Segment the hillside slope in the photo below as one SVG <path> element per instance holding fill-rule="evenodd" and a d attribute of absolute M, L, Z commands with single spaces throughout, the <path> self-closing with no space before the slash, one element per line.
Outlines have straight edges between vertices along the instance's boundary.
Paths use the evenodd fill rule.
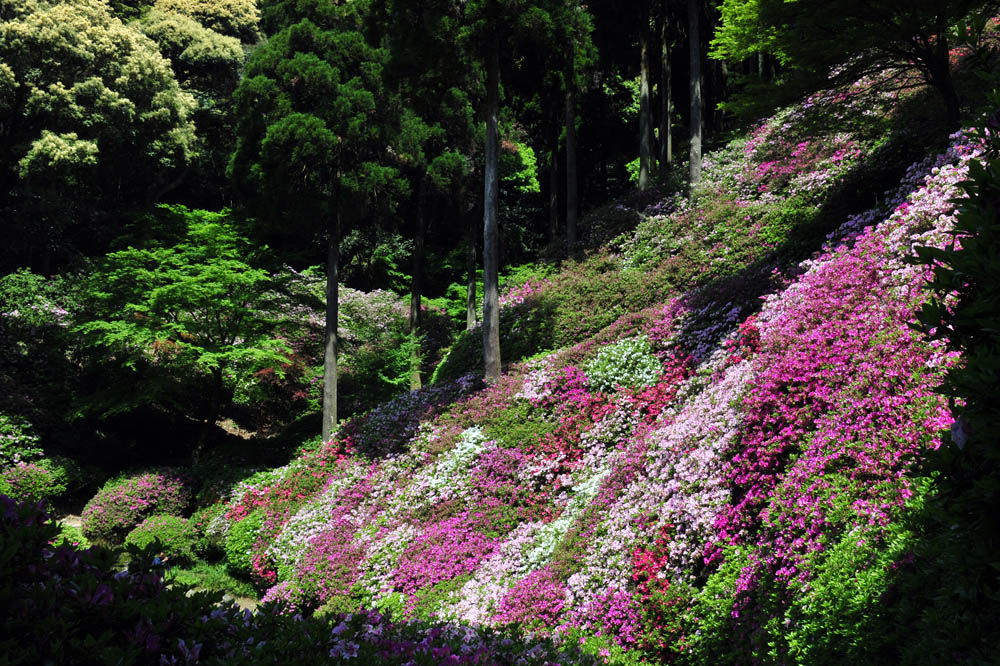
<path fill-rule="evenodd" d="M 589 652 L 618 664 L 646 660 L 691 663 L 808 663 L 869 661 L 885 647 L 875 610 L 910 548 L 906 519 L 926 491 L 913 474 L 914 454 L 940 445 L 938 434 L 952 419 L 934 388 L 954 358 L 909 327 L 924 297 L 925 268 L 909 261 L 915 246 L 948 244 L 957 187 L 980 148 L 958 132 L 945 151 L 912 164 L 896 187 L 871 204 L 870 194 L 901 154 L 880 106 L 894 103 L 873 85 L 862 85 L 779 113 L 707 160 L 703 185 L 690 204 L 677 197 L 657 202 L 638 213 L 619 206 L 618 215 L 642 219 L 635 231 L 593 230 L 616 238 L 601 253 L 528 280 L 507 294 L 503 322 L 511 364 L 497 383 L 486 387 L 461 371 L 475 367 L 470 340 L 456 345 L 432 386 L 396 399 L 343 426 L 334 439 L 239 485 L 207 531 L 268 590 L 263 599 L 334 612 L 373 608 L 393 619 L 500 626 L 514 623 L 527 633 L 573 637 Z"/>

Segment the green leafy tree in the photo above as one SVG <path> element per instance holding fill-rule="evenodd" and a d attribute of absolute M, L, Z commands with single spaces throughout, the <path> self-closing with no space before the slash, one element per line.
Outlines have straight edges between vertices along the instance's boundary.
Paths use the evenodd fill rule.
<path fill-rule="evenodd" d="M 176 179 L 176 174 L 193 159 L 196 151 L 195 128 L 190 118 L 196 101 L 181 90 L 167 62 L 152 41 L 111 14 L 108 5 L 98 0 L 51 2 L 44 0 L 5 0 L 0 6 L 0 214 L 6 218 L 6 251 L 0 265 L 32 265 L 50 273 L 56 260 L 75 248 L 103 251 L 102 243 L 114 236 L 121 211 L 154 202 Z"/>
<path fill-rule="evenodd" d="M 983 0 L 893 0 L 869 3 L 852 0 L 725 0 L 721 7 L 721 21 L 714 37 L 712 56 L 740 60 L 763 51 L 773 53 L 787 67 L 822 78 L 823 84 L 856 80 L 869 73 L 887 71 L 902 74 L 914 72 L 940 93 L 950 122 L 957 123 L 960 111 L 959 98 L 955 88 L 949 55 L 953 26 L 972 13 L 994 8 L 994 4 Z M 908 84 L 902 77 L 899 85 Z"/>
<path fill-rule="evenodd" d="M 384 90 L 382 74 L 387 52 L 370 44 L 365 33 L 366 2 L 276 2 L 265 5 L 263 14 L 266 28 L 279 31 L 253 53 L 235 97 L 238 143 L 230 164 L 230 173 L 260 214 L 302 230 L 302 234 L 324 236 L 327 249 L 327 301 L 324 364 L 323 435 L 326 439 L 337 425 L 337 342 L 339 247 L 342 231 L 362 223 L 368 212 L 407 186 L 390 162 L 386 149 L 396 124 L 393 102 Z"/>
<path fill-rule="evenodd" d="M 157 400 L 166 406 L 179 400 L 169 393 L 188 389 L 191 378 L 208 384 L 204 416 L 207 433 L 232 398 L 232 383 L 262 368 L 280 368 L 288 362 L 286 345 L 272 335 L 277 323 L 270 317 L 266 294 L 273 281 L 267 272 L 248 263 L 254 255 L 248 241 L 235 231 L 227 213 L 163 206 L 167 219 L 160 229 L 180 228 L 175 238 L 158 238 L 108 254 L 90 280 L 91 313 L 75 329 L 86 345 L 104 353 L 106 360 L 155 378 L 153 382 L 129 382 L 127 394 L 102 395 L 94 404 L 105 416 Z"/>

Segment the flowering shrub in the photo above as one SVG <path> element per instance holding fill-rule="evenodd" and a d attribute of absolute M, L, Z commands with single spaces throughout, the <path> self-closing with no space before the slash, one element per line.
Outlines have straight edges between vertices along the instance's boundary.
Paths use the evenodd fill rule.
<path fill-rule="evenodd" d="M 307 549 L 296 569 L 296 582 L 306 598 L 315 599 L 317 606 L 349 598 L 352 587 L 359 577 L 359 564 L 364 554 L 363 546 L 353 539 L 354 527 L 346 522 L 332 522 L 324 531 L 309 539 Z"/>
<path fill-rule="evenodd" d="M 4 469 L 22 462 L 29 462 L 43 455 L 38 436 L 32 433 L 31 425 L 27 421 L 0 412 L 0 470 Z"/>
<path fill-rule="evenodd" d="M 564 583 L 546 566 L 531 573 L 511 588 L 500 601 L 495 617 L 498 624 L 519 623 L 528 628 L 538 625 L 549 627 L 555 626 L 559 621 L 566 602 L 566 589 Z"/>
<path fill-rule="evenodd" d="M 656 384 L 663 366 L 653 354 L 649 340 L 644 335 L 633 339 L 627 339 L 601 349 L 595 358 L 588 363 L 585 369 L 586 375 L 595 389 L 602 392 L 609 392 L 620 386 L 628 388 L 643 388 Z"/>
<path fill-rule="evenodd" d="M 49 545 L 59 528 L 34 506 L 0 497 L 0 598 L 4 598 L 7 615 L 0 632 L 5 657 L 12 663 L 93 663 L 96 657 L 119 663 L 158 664 L 249 665 L 263 663 L 291 663 L 313 666 L 332 664 L 375 663 L 399 666 L 406 664 L 522 664 L 532 666 L 557 663 L 594 664 L 599 661 L 581 652 L 574 643 L 538 638 L 529 640 L 513 630 L 499 631 L 451 623 L 393 622 L 385 615 L 369 611 L 304 618 L 281 603 L 266 603 L 256 614 L 219 601 L 216 594 L 189 591 L 180 585 L 166 586 L 161 572 L 143 559 L 124 572 L 116 569 L 112 555 L 102 550 Z M 267 602 L 296 598 L 287 586 L 278 586 L 267 596 Z"/>
<path fill-rule="evenodd" d="M 47 466 L 40 463 L 26 462 L 21 462 L 0 472 L 0 491 L 18 501 L 36 501 L 53 498 L 65 492 L 67 487 L 64 479 Z"/>
<path fill-rule="evenodd" d="M 196 536 L 187 519 L 178 516 L 164 515 L 154 515 L 146 519 L 128 534 L 125 539 L 125 545 L 134 547 L 140 550 L 155 545 L 162 559 L 169 560 L 171 564 L 180 564 L 188 562 L 194 558 L 195 541 Z"/>
<path fill-rule="evenodd" d="M 95 540 L 120 543 L 129 532 L 147 517 L 156 514 L 180 514 L 189 502 L 189 492 L 180 478 L 168 469 L 121 476 L 106 483 L 85 506 L 81 515 L 83 530 L 87 537 Z"/>
<path fill-rule="evenodd" d="M 536 636 L 569 637 L 609 663 L 854 663 L 875 663 L 879 605 L 915 538 L 906 522 L 927 490 L 913 479 L 914 459 L 939 444 L 934 433 L 950 423 L 950 413 L 934 389 L 955 358 L 940 343 L 927 343 L 910 327 L 928 271 L 910 261 L 915 244 L 943 247 L 949 240 L 957 186 L 978 147 L 960 135 L 945 154 L 915 164 L 879 207 L 833 221 L 825 196 L 848 181 L 878 143 L 880 129 L 799 136 L 814 112 L 807 107 L 784 112 L 712 158 L 692 203 L 643 203 L 647 220 L 632 238 L 507 292 L 504 309 L 520 350 L 561 347 L 525 363 L 513 362 L 497 382 L 438 385 L 402 396 L 344 425 L 335 439 L 234 493 L 226 513 L 230 532 L 249 520 L 249 567 L 287 609 L 320 606 L 326 614 L 372 607 L 394 619 L 521 627 Z M 333 650 L 340 656 L 363 652 L 356 636 Z M 844 115 L 864 106 L 852 97 L 833 102 Z M 472 346 L 455 346 L 451 374 Z"/>

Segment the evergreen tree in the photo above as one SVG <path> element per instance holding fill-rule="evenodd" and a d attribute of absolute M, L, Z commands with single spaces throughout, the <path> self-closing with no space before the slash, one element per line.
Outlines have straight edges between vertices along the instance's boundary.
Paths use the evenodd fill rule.
<path fill-rule="evenodd" d="M 364 32 L 365 2 L 332 3 L 317 1 L 277 2 L 264 6 L 264 26 L 279 31 L 253 54 L 235 96 L 238 142 L 229 171 L 261 215 L 290 224 L 304 234 L 318 233 L 325 238 L 327 250 L 327 291 L 322 434 L 326 440 L 337 425 L 337 344 L 339 244 L 343 230 L 362 222 L 370 208 L 406 188 L 396 169 L 390 165 L 386 149 L 398 120 L 393 117 L 394 105 L 383 88 L 383 71 L 388 55 L 385 49 L 371 45 Z"/>

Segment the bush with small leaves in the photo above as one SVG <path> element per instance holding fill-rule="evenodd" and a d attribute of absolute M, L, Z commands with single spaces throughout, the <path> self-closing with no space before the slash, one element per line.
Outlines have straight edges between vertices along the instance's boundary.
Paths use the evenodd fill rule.
<path fill-rule="evenodd" d="M 120 543 L 129 532 L 148 516 L 156 514 L 180 514 L 188 503 L 189 493 L 183 482 L 172 471 L 164 469 L 131 475 L 120 476 L 107 482 L 87 504 L 82 512 L 82 524 L 85 535 L 94 540 Z"/>
<path fill-rule="evenodd" d="M 240 521 L 231 526 L 226 537 L 225 546 L 226 560 L 232 570 L 249 575 L 251 570 L 254 543 L 263 524 L 264 514 L 262 510 L 256 510 Z"/>
<path fill-rule="evenodd" d="M 125 539 L 125 546 L 133 546 L 139 549 L 145 549 L 155 542 L 159 544 L 156 548 L 161 553 L 161 558 L 173 564 L 191 561 L 194 557 L 195 540 L 196 536 L 188 520 L 178 516 L 164 515 L 155 515 L 146 519 L 127 535 Z"/>
<path fill-rule="evenodd" d="M 43 455 L 43 451 L 39 444 L 39 437 L 32 432 L 31 424 L 23 419 L 0 412 L 0 468 L 4 468 L 33 460 Z"/>
<path fill-rule="evenodd" d="M 634 338 L 627 339 L 605 347 L 587 364 L 585 371 L 593 388 L 603 392 L 609 392 L 620 386 L 636 389 L 651 386 L 657 382 L 662 372 L 662 364 L 653 354 L 651 344 L 645 335 Z"/>
<path fill-rule="evenodd" d="M 34 502 L 55 497 L 65 492 L 66 486 L 54 472 L 38 462 L 21 462 L 14 466 L 6 469 L 0 475 L 0 491 L 18 501 L 30 501 Z"/>

